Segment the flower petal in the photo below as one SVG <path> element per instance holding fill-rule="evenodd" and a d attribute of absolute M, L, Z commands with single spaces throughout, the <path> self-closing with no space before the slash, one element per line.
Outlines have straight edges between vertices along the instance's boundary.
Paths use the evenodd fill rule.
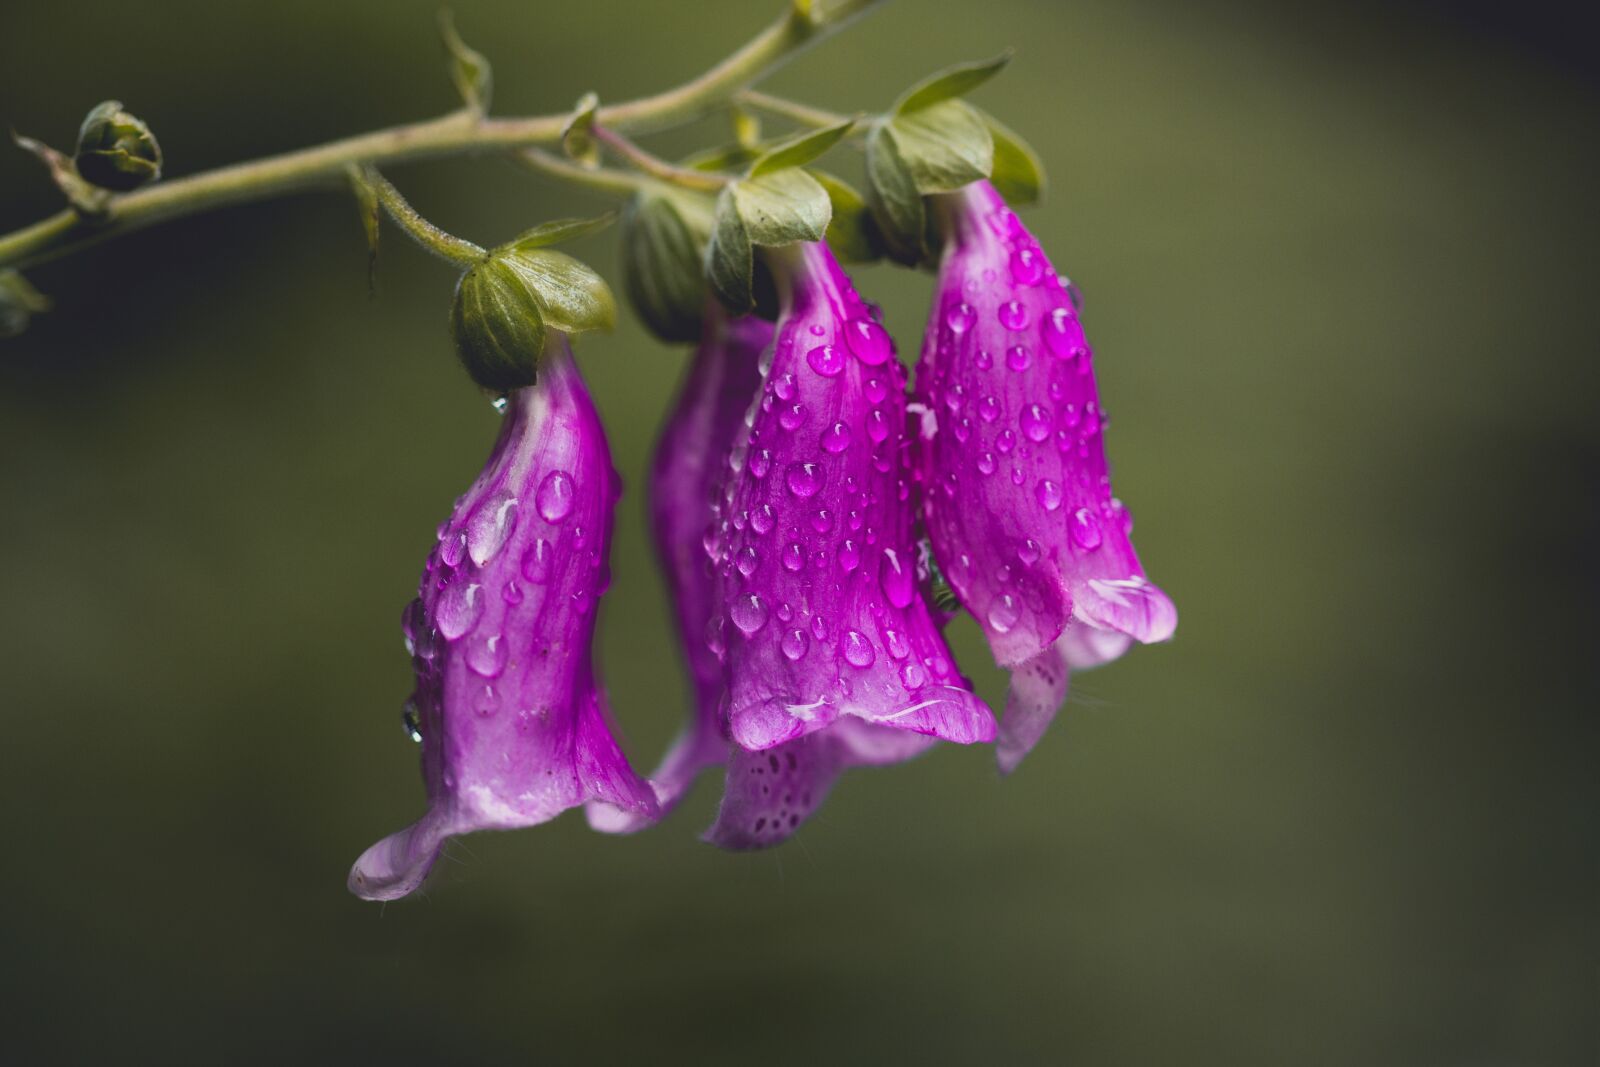
<path fill-rule="evenodd" d="M 1038 742 L 1054 719 L 1066 696 L 1069 679 L 1068 665 L 1060 647 L 1052 646 L 1012 671 L 1004 718 L 1001 722 L 996 751 L 998 765 L 1002 774 L 1010 774 Z"/>

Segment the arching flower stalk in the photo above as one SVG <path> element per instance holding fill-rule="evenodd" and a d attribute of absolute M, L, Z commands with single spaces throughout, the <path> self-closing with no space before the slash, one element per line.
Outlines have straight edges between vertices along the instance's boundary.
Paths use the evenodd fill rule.
<path fill-rule="evenodd" d="M 471 831 L 535 826 L 578 804 L 651 817 L 657 804 L 648 784 L 636 776 L 614 738 L 604 697 L 594 673 L 592 645 L 598 601 L 609 583 L 608 552 L 614 506 L 619 488 L 600 423 L 562 333 L 551 331 L 538 384 L 510 393 L 503 428 L 483 471 L 444 525 L 403 623 L 418 679 L 407 720 L 420 742 L 429 809 L 417 823 L 376 843 L 357 860 L 349 876 L 350 891 L 369 899 L 394 899 L 418 889 L 448 838 Z"/>
<path fill-rule="evenodd" d="M 998 664 L 1013 673 L 998 749 L 1001 769 L 1011 771 L 1040 738 L 1066 695 L 1069 668 L 1093 666 L 1119 657 L 1132 641 L 1155 642 L 1171 638 L 1177 614 L 1169 598 L 1148 580 L 1130 541 L 1131 517 L 1112 492 L 1102 439 L 1107 419 L 1098 397 L 1089 346 L 1078 318 L 1075 291 L 1060 279 L 1039 246 L 988 181 L 934 199 L 947 241 L 917 376 L 917 398 L 926 413 L 920 462 L 926 526 L 938 561 L 959 599 L 980 623 Z"/>

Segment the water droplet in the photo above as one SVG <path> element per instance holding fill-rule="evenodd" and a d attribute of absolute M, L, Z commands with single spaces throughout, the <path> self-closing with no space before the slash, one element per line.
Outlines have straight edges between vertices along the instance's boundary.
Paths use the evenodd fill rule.
<path fill-rule="evenodd" d="M 836 346 L 829 344 L 823 344 L 810 349 L 807 355 L 807 362 L 818 375 L 829 378 L 836 376 L 843 370 L 845 363 L 844 353 Z"/>
<path fill-rule="evenodd" d="M 981 370 L 987 370 L 993 368 L 993 355 L 986 349 L 980 349 L 974 358 L 974 362 L 977 368 Z"/>
<path fill-rule="evenodd" d="M 1026 370 L 1031 365 L 1031 353 L 1027 346 L 1019 344 L 1011 347 L 1007 350 L 1006 362 L 1010 369 L 1018 372 Z"/>
<path fill-rule="evenodd" d="M 1041 549 L 1038 543 L 1031 538 L 1025 540 L 1017 551 L 1018 560 L 1025 566 L 1032 566 L 1041 556 Z"/>
<path fill-rule="evenodd" d="M 1020 617 L 1020 611 L 1013 596 L 1008 593 L 1001 596 L 994 601 L 988 613 L 988 621 L 991 628 L 998 634 L 1005 634 L 1015 626 Z"/>
<path fill-rule="evenodd" d="M 468 553 L 475 564 L 483 566 L 499 552 L 516 526 L 519 502 L 508 492 L 501 490 L 482 504 L 474 514 L 469 522 L 466 534 L 466 544 Z"/>
<path fill-rule="evenodd" d="M 779 399 L 787 401 L 793 398 L 797 390 L 796 379 L 792 373 L 785 372 L 774 380 L 772 387 L 774 393 Z"/>
<path fill-rule="evenodd" d="M 1039 444 L 1050 437 L 1052 429 L 1049 410 L 1041 404 L 1033 403 L 1025 408 L 1019 421 L 1024 434 L 1029 440 Z"/>
<path fill-rule="evenodd" d="M 996 469 L 996 460 L 992 452 L 983 452 L 977 457 L 976 464 L 978 471 L 985 475 L 992 475 Z"/>
<path fill-rule="evenodd" d="M 791 629 L 784 634 L 780 641 L 780 648 L 785 657 L 791 661 L 797 661 L 804 657 L 809 645 L 809 641 L 804 632 L 798 629 Z"/>
<path fill-rule="evenodd" d="M 888 396 L 888 386 L 882 378 L 874 376 L 866 380 L 863 387 L 863 392 L 869 402 L 874 405 L 879 404 Z"/>
<path fill-rule="evenodd" d="M 440 634 L 448 641 L 455 641 L 470 631 L 481 618 L 484 610 L 484 599 L 481 595 L 481 587 L 474 583 L 457 582 L 444 590 L 436 606 L 436 620 Z"/>
<path fill-rule="evenodd" d="M 1021 331 L 1027 328 L 1031 320 L 1030 314 L 1026 304 L 1017 299 L 1001 304 L 997 312 L 997 317 L 1000 323 L 1005 329 L 1013 331 Z"/>
<path fill-rule="evenodd" d="M 846 424 L 841 421 L 836 423 L 822 435 L 821 444 L 825 451 L 835 454 L 845 451 L 850 445 L 850 432 Z"/>
<path fill-rule="evenodd" d="M 454 568 L 460 564 L 465 557 L 466 551 L 466 537 L 464 532 L 457 531 L 446 536 L 439 545 L 439 558 L 448 567 Z"/>
<path fill-rule="evenodd" d="M 905 659 L 909 654 L 910 649 L 904 634 L 894 629 L 888 629 L 884 634 L 886 644 L 891 656 L 897 660 Z"/>
<path fill-rule="evenodd" d="M 419 711 L 414 701 L 407 700 L 403 706 L 401 718 L 402 727 L 406 737 L 414 743 L 421 743 L 423 739 Z"/>
<path fill-rule="evenodd" d="M 1013 280 L 1019 285 L 1030 286 L 1037 284 L 1043 276 L 1045 266 L 1043 257 L 1037 248 L 1030 246 L 1024 246 L 1015 250 L 1010 257 L 1010 269 Z"/>
<path fill-rule="evenodd" d="M 781 561 L 783 567 L 790 572 L 797 572 L 804 568 L 804 553 L 800 545 L 796 543 L 791 543 L 782 550 Z"/>
<path fill-rule="evenodd" d="M 812 617 L 811 628 L 811 632 L 813 637 L 819 642 L 827 640 L 828 628 L 825 619 L 820 615 L 816 615 Z"/>
<path fill-rule="evenodd" d="M 905 608 L 911 604 L 914 596 L 914 586 L 913 575 L 894 549 L 884 548 L 879 573 L 880 585 L 890 604 L 897 608 Z"/>
<path fill-rule="evenodd" d="M 966 333 L 972 326 L 975 320 L 975 311 L 970 305 L 964 302 L 958 302 L 951 305 L 946 311 L 945 322 L 951 331 L 958 335 Z"/>
<path fill-rule="evenodd" d="M 764 602 L 757 594 L 742 594 L 735 599 L 730 611 L 730 616 L 735 625 L 747 636 L 753 635 L 761 630 L 768 622 L 768 608 Z"/>
<path fill-rule="evenodd" d="M 791 494 L 802 499 L 808 498 L 816 493 L 822 485 L 822 476 L 819 465 L 812 463 L 796 463 L 789 466 L 785 475 L 786 486 Z"/>
<path fill-rule="evenodd" d="M 824 326 L 819 323 L 813 323 L 809 328 L 810 333 L 815 336 L 823 336 L 826 332 Z"/>
<path fill-rule="evenodd" d="M 908 663 L 902 666 L 900 674 L 903 683 L 907 688 L 915 690 L 923 686 L 926 681 L 926 673 L 920 665 L 915 663 Z"/>
<path fill-rule="evenodd" d="M 996 421 L 1001 411 L 1001 405 L 995 396 L 991 395 L 983 398 L 978 405 L 978 412 L 980 417 L 984 422 L 989 423 Z"/>
<path fill-rule="evenodd" d="M 856 630 L 846 630 L 841 643 L 841 650 L 844 657 L 852 666 L 863 669 L 871 666 L 875 661 L 875 652 L 867 638 Z"/>
<path fill-rule="evenodd" d="M 537 510 L 541 517 L 552 524 L 561 522 L 572 512 L 575 501 L 575 487 L 572 476 L 563 471 L 552 471 L 545 476 L 537 490 L 535 501 Z"/>
<path fill-rule="evenodd" d="M 550 544 L 541 538 L 535 541 L 525 550 L 521 563 L 522 573 L 527 580 L 536 584 L 543 584 L 549 580 L 553 564 L 553 554 Z"/>
<path fill-rule="evenodd" d="M 709 621 L 707 625 L 705 639 L 707 648 L 720 660 L 725 656 L 726 650 L 725 627 L 725 619 L 719 616 Z"/>
<path fill-rule="evenodd" d="M 841 545 L 838 551 L 838 563 L 841 570 L 847 574 L 854 571 L 860 564 L 861 559 L 859 546 L 852 540 L 847 539 Z"/>
<path fill-rule="evenodd" d="M 506 581 L 502 587 L 502 598 L 509 605 L 515 606 L 521 603 L 524 598 L 523 592 L 520 586 L 515 580 L 511 579 Z"/>
<path fill-rule="evenodd" d="M 501 635 L 492 635 L 485 638 L 477 638 L 470 642 L 467 649 L 466 660 L 468 667 L 474 672 L 486 678 L 496 678 L 504 671 L 508 658 L 509 647 Z"/>
<path fill-rule="evenodd" d="M 1072 358 L 1075 340 L 1073 328 L 1075 313 L 1070 307 L 1059 307 L 1052 310 L 1041 325 L 1046 346 L 1055 357 L 1062 359 Z"/>
<path fill-rule="evenodd" d="M 886 362 L 893 356 L 893 342 L 887 331 L 880 325 L 870 319 L 856 318 L 846 323 L 843 329 L 846 342 L 852 353 L 863 363 L 869 366 L 877 366 Z"/>
<path fill-rule="evenodd" d="M 890 430 L 887 418 L 881 409 L 875 409 L 867 416 L 867 434 L 870 440 L 875 443 L 881 443 L 889 437 Z"/>
<path fill-rule="evenodd" d="M 759 536 L 768 533 L 774 525 L 775 519 L 773 511 L 770 505 L 763 505 L 750 515 L 749 524 L 752 531 Z"/>
<path fill-rule="evenodd" d="M 762 448 L 748 458 L 748 465 L 751 475 L 757 479 L 764 479 L 770 470 L 771 460 L 771 454 L 769 450 Z"/>
<path fill-rule="evenodd" d="M 804 410 L 803 405 L 797 403 L 785 407 L 778 416 L 780 426 L 785 430 L 792 431 L 798 428 L 804 421 Z"/>
<path fill-rule="evenodd" d="M 494 715 L 498 708 L 498 696 L 497 692 L 492 684 L 484 684 L 476 695 L 473 706 L 475 714 L 481 718 L 488 718 Z"/>
<path fill-rule="evenodd" d="M 1098 521 L 1090 508 L 1084 507 L 1078 509 L 1073 513 L 1069 522 L 1069 529 L 1074 543 L 1086 551 L 1094 551 L 1102 544 L 1102 534 Z"/>
<path fill-rule="evenodd" d="M 500 415 L 504 415 L 508 408 L 508 401 L 506 397 L 500 396 L 491 400 L 491 405 L 494 411 Z"/>
<path fill-rule="evenodd" d="M 1003 455 L 1008 455 L 1016 448 L 1016 437 L 1013 431 L 1006 429 L 997 435 L 995 445 L 997 450 Z"/>
<path fill-rule="evenodd" d="M 1062 491 L 1056 483 L 1048 479 L 1043 479 L 1036 485 L 1036 497 L 1040 505 L 1048 511 L 1052 512 L 1060 508 L 1062 504 Z"/>
<path fill-rule="evenodd" d="M 742 576 L 748 577 L 756 570 L 759 563 L 759 555 L 753 548 L 747 546 L 740 551 L 737 558 L 737 568 Z"/>

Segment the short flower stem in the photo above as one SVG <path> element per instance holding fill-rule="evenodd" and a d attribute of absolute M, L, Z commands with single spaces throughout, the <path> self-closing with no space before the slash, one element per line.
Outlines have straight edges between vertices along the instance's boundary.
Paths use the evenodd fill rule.
<path fill-rule="evenodd" d="M 744 90 L 736 95 L 735 102 L 756 110 L 791 120 L 801 125 L 819 128 L 829 128 L 851 120 L 850 116 L 804 104 L 781 97 L 753 90 Z M 853 120 L 856 127 L 862 126 L 865 122 L 860 117 Z"/>
<path fill-rule="evenodd" d="M 715 174 L 679 167 L 657 157 L 611 129 L 595 124 L 591 130 L 592 136 L 639 170 L 664 182 L 701 191 L 717 191 L 727 184 L 727 178 Z"/>
<path fill-rule="evenodd" d="M 465 109 L 438 118 L 368 133 L 310 148 L 200 173 L 111 198 L 104 216 L 90 220 L 69 209 L 0 237 L 0 269 L 23 267 L 52 259 L 164 221 L 228 205 L 270 198 L 302 189 L 340 185 L 351 165 L 388 165 L 404 161 L 498 150 L 503 151 L 560 141 L 567 114 L 487 120 Z M 734 53 L 698 77 L 666 92 L 598 109 L 596 121 L 617 132 L 646 133 L 684 124 L 726 104 L 735 94 L 882 0 L 846 0 L 826 5 L 819 0 L 793 0 L 785 13 Z"/>
<path fill-rule="evenodd" d="M 627 197 L 643 189 L 660 185 L 655 179 L 636 173 L 604 167 L 586 167 L 539 148 L 529 147 L 515 154 L 514 159 L 533 171 L 570 184 L 617 196 Z"/>
<path fill-rule="evenodd" d="M 475 244 L 447 233 L 422 217 L 393 185 L 373 168 L 364 168 L 363 176 L 373 189 L 379 202 L 392 219 L 418 244 L 441 258 L 465 268 L 470 268 L 483 260 L 487 254 L 486 250 Z"/>

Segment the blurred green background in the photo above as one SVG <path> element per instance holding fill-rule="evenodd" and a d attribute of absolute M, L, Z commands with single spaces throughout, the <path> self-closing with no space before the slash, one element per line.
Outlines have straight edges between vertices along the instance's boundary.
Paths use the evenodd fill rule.
<path fill-rule="evenodd" d="M 593 835 L 575 815 L 534 831 L 467 839 L 420 900 L 380 908 L 348 897 L 343 878 L 356 853 L 421 810 L 416 754 L 397 723 L 410 675 L 397 624 L 439 520 L 483 462 L 497 419 L 453 363 L 444 328 L 451 277 L 391 232 L 372 300 L 356 212 L 344 197 L 316 193 L 185 220 L 29 272 L 59 307 L 0 353 L 0 545 L 7 601 L 0 623 L 6 845 L 0 883 L 0 1049 L 11 1062 L 538 1061 L 1323 1064 L 1593 1064 L 1598 937 L 1593 596 L 1600 592 L 1600 465 L 1594 326 L 1600 88 L 1555 8 L 1464 18 L 1444 6 L 900 1 L 783 71 L 769 86 L 837 109 L 876 109 L 931 68 L 1017 46 L 1013 68 L 975 98 L 1031 139 L 1051 168 L 1050 203 L 1026 216 L 1055 260 L 1081 284 L 1113 426 L 1109 447 L 1147 566 L 1180 606 L 1178 640 L 1078 678 L 1064 719 L 1017 776 L 998 782 L 989 752 L 946 749 L 895 770 L 853 773 L 796 841 L 772 853 L 727 856 L 697 842 L 719 790 L 711 777 L 667 824 L 631 840 Z M 450 108 L 430 1 L 118 4 L 11 4 L 0 17 L 0 121 L 64 145 L 91 104 L 115 95 L 154 124 L 174 176 Z M 780 2 L 541 4 L 456 0 L 461 32 L 495 60 L 499 114 L 562 110 L 587 88 L 615 101 L 692 76 L 769 19 Z M 680 674 L 634 491 L 624 499 L 602 632 L 607 681 L 637 765 L 651 767 L 684 714 Z M 486 157 L 396 168 L 394 179 L 439 224 L 485 243 L 600 204 Z M 580 351 L 633 488 L 685 353 L 657 348 L 632 323 Z M 878 267 L 857 275 L 911 355 L 928 300 L 928 278 Z M 0 154 L 0 228 L 56 209 L 42 170 L 16 152 Z M 1004 685 L 966 621 L 954 639 L 985 695 L 998 703 Z M 676 152 L 723 135 L 715 123 L 655 143 Z M 575 248 L 616 280 L 610 241 Z"/>

